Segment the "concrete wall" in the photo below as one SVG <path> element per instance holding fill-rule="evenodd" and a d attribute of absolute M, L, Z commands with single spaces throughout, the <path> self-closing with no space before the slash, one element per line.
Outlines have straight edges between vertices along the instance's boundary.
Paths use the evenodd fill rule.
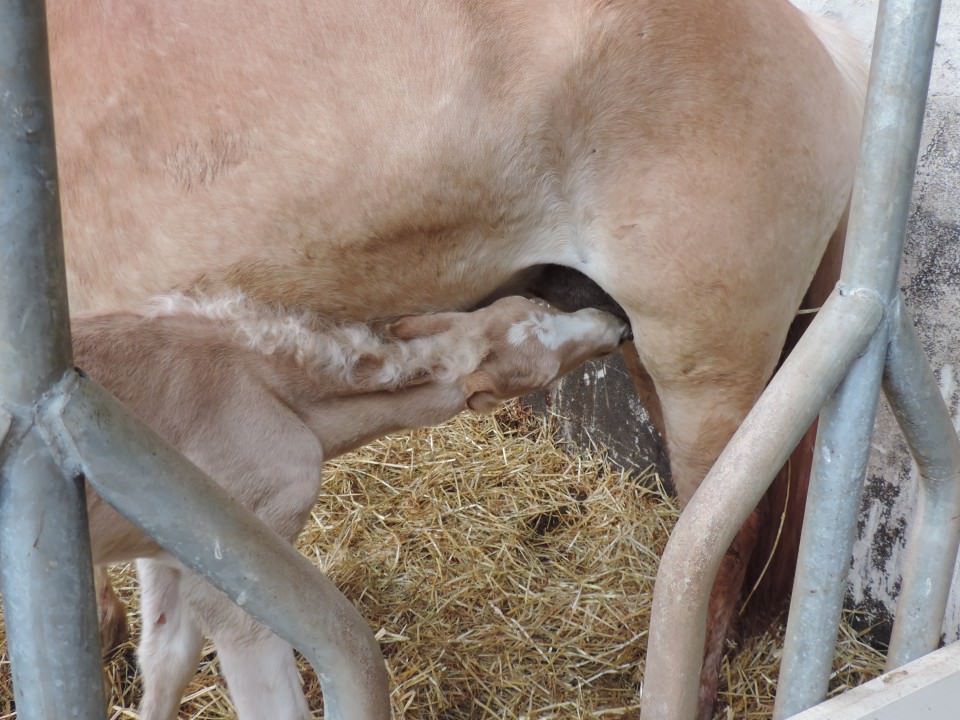
<path fill-rule="evenodd" d="M 960 189 L 960 3 L 945 2 L 943 10 L 902 273 L 901 284 L 933 366 L 960 427 Z M 849 604 L 864 610 L 866 624 L 880 623 L 878 639 L 883 639 L 899 586 L 900 565 L 906 524 L 914 499 L 915 478 L 909 455 L 886 405 L 882 402 L 875 434 L 853 564 L 850 575 Z M 563 383 L 553 401 L 566 418 L 565 429 L 575 440 L 588 438 L 611 449 L 611 454 L 623 464 L 646 466 L 652 462 L 663 468 L 663 458 L 642 408 L 631 398 L 631 387 L 619 361 L 595 367 Z M 835 18 L 870 46 L 877 9 L 877 0 L 793 0 L 803 9 Z M 960 637 L 960 585 L 958 581 L 948 611 L 944 631 L 949 639 Z M 630 429 L 639 425 L 642 429 L 637 438 Z"/>

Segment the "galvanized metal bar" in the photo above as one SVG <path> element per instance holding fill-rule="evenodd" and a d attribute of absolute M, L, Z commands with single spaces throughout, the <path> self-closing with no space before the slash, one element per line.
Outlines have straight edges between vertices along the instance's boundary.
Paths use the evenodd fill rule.
<path fill-rule="evenodd" d="M 688 720 L 696 715 L 709 595 L 722 558 L 733 539 L 782 466 L 852 362 L 874 335 L 885 309 L 874 293 L 856 292 L 845 294 L 834 292 L 711 469 L 675 527 L 662 558 L 655 586 L 648 655 L 658 661 L 647 665 L 642 702 L 644 720 Z"/>
<path fill-rule="evenodd" d="M 794 716 L 793 720 L 951 720 L 957 716 L 957 699 L 960 695 L 960 643 L 954 643 L 908 664 L 896 672 L 889 672 L 803 712 Z"/>
<path fill-rule="evenodd" d="M 915 509 L 909 526 L 901 587 L 887 660 L 887 670 L 892 670 L 938 648 L 960 537 L 960 444 L 948 410 L 909 316 L 901 301 L 895 322 L 891 325 L 891 337 L 884 376 L 885 392 L 910 448 L 919 472 L 920 479 Z"/>
<path fill-rule="evenodd" d="M 886 324 L 867 355 L 859 361 L 822 416 L 791 607 L 774 716 L 785 718 L 821 701 L 826 693 L 857 514 L 878 385 L 885 353 Z M 879 294 L 884 304 L 893 307 L 903 239 L 906 226 L 939 13 L 939 0 L 882 0 L 880 7 L 866 104 L 860 164 L 854 185 L 841 286 L 869 289 Z"/>
<path fill-rule="evenodd" d="M 30 409 L 35 399 L 69 368 L 71 356 L 58 197 L 44 3 L 25 0 L 0 3 L 0 399 L 8 425 L 0 457 L 0 576 L 18 716 L 22 720 L 44 720 L 50 718 L 104 718 L 105 708 L 83 484 L 65 481 L 31 427 Z"/>
<path fill-rule="evenodd" d="M 0 331 L 0 378 L 3 402 L 27 406 L 71 365 L 71 350 L 53 128 L 44 3 L 31 0 L 16 0 L 0 5 L 0 199 Z"/>
<path fill-rule="evenodd" d="M 859 166 L 853 189 L 841 280 L 846 287 L 875 289 L 892 303 L 896 297 L 896 286 L 909 210 L 939 17 L 940 0 L 881 0 L 879 10 L 865 111 Z"/>
<path fill-rule="evenodd" d="M 255 617 L 303 653 L 316 670 L 323 692 L 326 717 L 339 720 L 390 720 L 389 685 L 385 665 L 376 639 L 354 606 L 312 564 L 146 426 L 133 417 L 115 398 L 90 380 L 71 373 L 38 411 L 41 425 L 65 472 L 84 475 L 100 496 L 177 558 L 205 577 Z"/>
<path fill-rule="evenodd" d="M 788 717 L 825 697 L 834 653 L 861 499 L 863 479 L 867 464 L 885 354 L 887 334 L 885 324 L 872 340 L 867 352 L 855 361 L 848 374 L 822 412 L 814 455 L 814 464 L 809 484 L 804 525 L 801 537 L 800 551 L 785 638 L 785 651 L 781 664 L 774 718 Z"/>
<path fill-rule="evenodd" d="M 83 483 L 67 483 L 36 433 L 27 433 L 9 457 L 0 476 L 0 578 L 2 582 L 6 630 L 18 717 L 26 719 L 69 718 L 105 718 L 106 707 L 86 522 Z"/>

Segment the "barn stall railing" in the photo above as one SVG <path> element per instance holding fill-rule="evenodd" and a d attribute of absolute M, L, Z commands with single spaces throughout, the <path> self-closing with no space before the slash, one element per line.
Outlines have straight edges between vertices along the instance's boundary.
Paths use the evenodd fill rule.
<path fill-rule="evenodd" d="M 821 407 L 820 424 L 779 682 L 775 718 L 786 718 L 822 701 L 827 691 L 881 380 L 920 471 L 919 501 L 908 539 L 907 558 L 888 660 L 891 669 L 937 648 L 960 534 L 960 447 L 947 410 L 896 287 L 940 9 L 937 0 L 881 0 L 861 144 L 842 273 L 837 288 L 721 456 L 682 515 L 664 552 L 656 584 L 643 701 L 644 720 L 689 720 L 695 716 L 709 594 L 725 549 Z"/>
<path fill-rule="evenodd" d="M 14 0 L 0 4 L 0 577 L 18 717 L 22 720 L 106 717 L 84 493 L 84 477 L 102 497 L 186 565 L 200 573 L 307 656 L 321 681 L 328 718 L 384 720 L 390 716 L 385 667 L 375 637 L 351 603 L 313 566 L 190 463 L 127 412 L 115 399 L 72 367 L 52 117 L 44 3 L 39 0 Z"/>

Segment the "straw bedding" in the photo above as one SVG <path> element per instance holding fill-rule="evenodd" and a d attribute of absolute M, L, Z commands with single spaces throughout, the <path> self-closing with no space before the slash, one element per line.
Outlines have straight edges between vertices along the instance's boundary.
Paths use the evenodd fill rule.
<path fill-rule="evenodd" d="M 328 465 L 323 492 L 299 547 L 337 583 L 377 631 L 392 680 L 395 719 L 626 718 L 638 716 L 652 587 L 660 555 L 677 509 L 662 495 L 655 477 L 629 478 L 607 465 L 599 453 L 570 454 L 554 440 L 552 425 L 512 405 L 492 418 L 460 417 L 442 428 L 390 438 Z M 725 665 L 717 718 L 768 718 L 772 708 L 782 627 L 747 642 Z M 209 648 L 182 710 L 182 717 L 215 719 L 233 716 Z M 832 685 L 835 692 L 878 674 L 883 659 L 845 624 Z M 134 718 L 140 688 L 131 644 L 117 652 L 106 667 L 112 718 Z M 0 718 L 13 717 L 9 667 L 4 653 L 0 670 Z M 114 574 L 121 594 L 135 607 L 135 580 L 128 568 Z M 319 687 L 305 664 L 304 682 L 315 708 L 321 708 Z"/>

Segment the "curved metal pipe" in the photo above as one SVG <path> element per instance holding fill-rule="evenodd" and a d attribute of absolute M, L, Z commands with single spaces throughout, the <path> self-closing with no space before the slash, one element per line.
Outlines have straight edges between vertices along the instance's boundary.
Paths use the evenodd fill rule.
<path fill-rule="evenodd" d="M 960 540 L 960 444 L 949 413 L 910 318 L 900 300 L 901 311 L 892 326 L 884 379 L 884 390 L 915 460 L 920 478 L 916 504 L 909 528 L 903 567 L 903 577 L 887 659 L 887 670 L 892 670 L 938 648 Z"/>
<path fill-rule="evenodd" d="M 126 410 L 115 398 L 94 382 L 71 371 L 38 411 L 38 421 L 63 470 L 70 475 L 83 475 L 100 496 L 184 564 L 199 573 L 257 619 L 303 653 L 317 673 L 323 692 L 326 716 L 332 720 L 390 720 L 389 682 L 379 645 L 364 619 L 338 589 L 313 565 L 177 451 Z"/>

